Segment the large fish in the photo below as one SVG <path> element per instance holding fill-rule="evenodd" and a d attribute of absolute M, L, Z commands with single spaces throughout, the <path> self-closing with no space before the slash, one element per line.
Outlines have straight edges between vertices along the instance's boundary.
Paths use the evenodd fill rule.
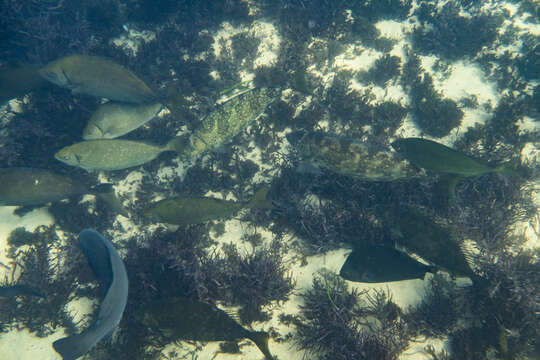
<path fill-rule="evenodd" d="M 45 169 L 18 167 L 0 169 L 0 206 L 32 206 L 41 205 L 84 194 L 93 194 L 100 197 L 103 200 L 114 210 L 122 214 L 127 216 L 127 214 L 114 194 L 114 190 L 111 184 L 103 184 L 93 187 L 88 187 L 72 178 L 67 176 L 59 175 Z"/>
<path fill-rule="evenodd" d="M 413 279 L 423 279 L 427 272 L 435 273 L 436 269 L 435 267 L 421 263 L 404 253 L 393 248 L 382 246 L 366 246 L 361 248 L 355 249 L 348 256 L 340 271 L 340 276 L 349 281 L 373 283 L 399 281 Z"/>
<path fill-rule="evenodd" d="M 92 115 L 86 127 L 83 132 L 83 137 L 86 140 L 101 139 L 111 139 L 119 137 L 136 129 L 155 117 L 163 107 L 162 103 L 134 104 L 109 102 L 99 106 L 97 110 Z"/>
<path fill-rule="evenodd" d="M 156 221 L 180 225 L 201 223 L 207 221 L 230 217 L 243 208 L 262 208 L 267 209 L 272 207 L 271 202 L 266 199 L 268 188 L 264 187 L 257 192 L 249 202 L 240 202 L 218 199 L 210 197 L 178 197 L 170 199 L 165 199 L 157 202 L 144 211 L 144 216 Z"/>
<path fill-rule="evenodd" d="M 56 159 L 72 166 L 76 166 L 88 170 L 119 170 L 140 165 L 156 159 L 162 152 L 177 151 L 178 145 L 180 138 L 173 138 L 169 143 L 163 146 L 152 145 L 147 143 L 127 140 L 113 139 L 103 139 L 83 141 L 63 148 L 54 155 Z"/>
<path fill-rule="evenodd" d="M 247 330 L 231 318 L 227 313 L 212 305 L 205 303 L 185 298 L 174 298 L 163 301 L 157 302 L 148 308 L 142 311 L 142 322 L 152 331 L 161 337 L 161 341 L 166 342 L 181 340 L 210 341 L 236 341 L 246 338 L 252 340 L 264 355 L 267 360 L 272 360 L 273 358 L 269 351 L 268 344 L 269 337 L 267 333 Z"/>
<path fill-rule="evenodd" d="M 72 55 L 55 60 L 48 64 L 39 71 L 40 75 L 47 80 L 61 87 L 69 89 L 75 94 L 84 94 L 102 98 L 124 102 L 139 103 L 151 102 L 156 100 L 156 96 L 148 86 L 131 71 L 116 63 L 108 59 L 99 56 L 77 55 Z"/>
<path fill-rule="evenodd" d="M 473 176 L 477 176 L 492 172 L 501 172 L 516 173 L 507 163 L 505 163 L 495 166 L 488 165 L 480 160 L 466 155 L 458 151 L 436 142 L 430 140 L 419 138 L 402 138 L 394 141 L 391 146 L 406 159 L 418 167 L 435 172 L 459 175 L 466 177 Z"/>
<path fill-rule="evenodd" d="M 184 157 L 192 157 L 206 151 L 210 151 L 230 141 L 244 129 L 262 113 L 268 105 L 278 97 L 280 93 L 278 89 L 264 88 L 258 88 L 239 95 L 219 106 L 205 117 L 198 128 L 196 128 L 184 145 L 184 149 L 180 155 Z"/>
<path fill-rule="evenodd" d="M 53 343 L 54 349 L 62 356 L 63 360 L 74 360 L 85 354 L 102 339 L 113 332 L 121 320 L 127 302 L 128 292 L 128 278 L 124 264 L 118 253 L 111 242 L 92 229 L 85 229 L 79 235 L 79 245 L 96 275 L 106 289 L 106 294 L 101 304 L 96 321 L 89 327 L 79 334 L 74 335 L 59 339 Z"/>
<path fill-rule="evenodd" d="M 421 174 L 399 155 L 383 147 L 345 136 L 341 136 L 315 131 L 294 131 L 286 136 L 289 142 L 298 152 L 304 160 L 309 162 L 312 166 L 325 168 L 335 173 L 369 181 L 390 181 L 405 178 L 417 177 Z"/>

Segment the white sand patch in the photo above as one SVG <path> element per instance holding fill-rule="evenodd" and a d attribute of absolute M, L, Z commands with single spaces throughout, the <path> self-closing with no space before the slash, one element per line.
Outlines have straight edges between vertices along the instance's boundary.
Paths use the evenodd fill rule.
<path fill-rule="evenodd" d="M 0 345 L 0 352 L 2 359 L 9 360 L 26 360 L 30 359 L 51 360 L 60 360 L 61 356 L 55 352 L 52 346 L 52 343 L 65 335 L 62 330 L 44 338 L 38 338 L 33 335 L 26 329 L 16 330 L 1 334 Z"/>
<path fill-rule="evenodd" d="M 362 70 L 366 71 L 372 66 L 376 59 L 380 57 L 381 53 L 373 49 L 369 48 L 364 48 L 363 46 L 355 44 L 349 44 L 343 53 L 339 55 L 334 58 L 334 67 L 338 68 L 342 70 L 347 70 L 355 72 L 358 72 Z"/>
<path fill-rule="evenodd" d="M 121 48 L 127 54 L 131 56 L 136 56 L 139 48 L 143 43 L 147 43 L 152 41 L 156 39 L 156 33 L 152 31 L 147 30 L 139 31 L 135 29 L 130 25 L 123 25 L 125 32 L 116 38 L 112 39 L 111 42 L 114 46 Z"/>

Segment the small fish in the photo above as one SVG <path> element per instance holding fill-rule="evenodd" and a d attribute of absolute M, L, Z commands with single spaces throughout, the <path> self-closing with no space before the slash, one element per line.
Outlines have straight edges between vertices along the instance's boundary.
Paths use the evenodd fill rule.
<path fill-rule="evenodd" d="M 265 332 L 249 331 L 232 319 L 227 313 L 212 305 L 205 303 L 185 298 L 173 298 L 164 301 L 160 301 L 142 311 L 141 320 L 148 328 L 160 336 L 163 342 L 170 342 L 180 340 L 209 341 L 236 341 L 246 338 L 254 342 L 263 354 L 267 360 L 272 360 L 273 358 L 269 351 L 268 344 L 269 335 Z"/>
<path fill-rule="evenodd" d="M 88 194 L 93 194 L 99 197 L 107 203 L 113 210 L 117 211 L 126 216 L 127 214 L 114 194 L 114 190 L 111 184 L 101 184 L 94 187 L 88 187 L 72 178 L 66 176 L 60 175 L 45 169 L 18 167 L 0 169 L 0 206 L 31 206 L 42 205 L 79 195 Z"/>
<path fill-rule="evenodd" d="M 271 102 L 275 100 L 279 95 L 280 91 L 276 89 L 264 88 L 258 88 L 241 94 L 219 106 L 205 117 L 198 128 L 196 128 L 184 145 L 184 149 L 181 153 L 183 157 L 193 157 L 203 152 L 213 150 L 230 141 L 259 116 Z"/>
<path fill-rule="evenodd" d="M 478 277 L 471 268 L 469 264 L 469 258 L 458 241 L 452 235 L 450 231 L 434 222 L 431 218 L 423 214 L 417 210 L 407 206 L 403 206 L 384 215 L 393 233 L 395 242 L 429 262 L 456 274 L 469 277 L 474 281 Z"/>
<path fill-rule="evenodd" d="M 427 272 L 433 273 L 437 270 L 435 267 L 421 263 L 404 253 L 395 249 L 389 247 L 372 245 L 356 249 L 348 256 L 340 271 L 340 276 L 349 281 L 373 283 L 399 281 L 413 279 L 423 279 Z"/>
<path fill-rule="evenodd" d="M 155 117 L 163 107 L 162 103 L 134 104 L 109 102 L 99 106 L 97 110 L 92 115 L 86 127 L 83 132 L 83 137 L 86 140 L 101 139 L 111 139 L 119 137 L 136 129 Z"/>
<path fill-rule="evenodd" d="M 180 137 L 172 139 L 169 143 L 164 146 L 158 146 L 136 141 L 113 139 L 102 139 L 83 141 L 63 148 L 54 155 L 56 159 L 69 165 L 79 167 L 88 170 L 117 170 L 124 169 L 144 164 L 157 158 L 161 153 L 171 151 L 177 151 L 179 141 L 181 141 Z"/>
<path fill-rule="evenodd" d="M 116 101 L 134 103 L 144 103 L 156 101 L 156 96 L 148 86 L 131 71 L 116 63 L 106 58 L 97 56 L 79 55 L 72 55 L 55 60 L 48 64 L 39 71 L 40 75 L 45 79 L 61 87 L 69 89 L 75 94 L 85 94 L 100 98 L 106 98 Z"/>
<path fill-rule="evenodd" d="M 302 157 L 316 167 L 323 167 L 335 173 L 368 181 L 390 181 L 405 178 L 417 177 L 421 174 L 397 154 L 383 147 L 361 141 L 353 138 L 315 131 L 294 131 L 286 136 L 289 142 L 299 153 Z"/>
<path fill-rule="evenodd" d="M 48 83 L 39 75 L 38 71 L 31 66 L 20 62 L 10 62 L 2 65 L 0 68 L 0 105 L 7 101 L 24 95 L 31 91 L 45 86 Z"/>
<path fill-rule="evenodd" d="M 0 286 L 0 297 L 5 297 L 26 296 L 31 296 L 46 297 L 45 293 L 39 289 L 28 285 L 20 284 L 15 285 L 7 286 Z"/>
<path fill-rule="evenodd" d="M 210 197 L 178 197 L 170 199 L 165 199 L 157 202 L 144 211 L 143 215 L 155 221 L 180 225 L 195 224 L 218 219 L 225 218 L 235 215 L 241 208 L 260 208 L 267 209 L 272 207 L 271 203 L 267 198 L 268 187 L 262 187 L 253 197 L 249 202 L 240 202 L 218 199 Z"/>
<path fill-rule="evenodd" d="M 74 360 L 84 355 L 103 338 L 112 333 L 121 320 L 127 302 L 128 292 L 128 278 L 124 264 L 118 253 L 111 242 L 92 229 L 85 229 L 79 235 L 79 244 L 90 265 L 100 280 L 107 288 L 106 294 L 101 304 L 96 321 L 88 328 L 78 334 L 62 338 L 53 343 L 54 350 L 62 356 L 63 360 Z"/>
<path fill-rule="evenodd" d="M 516 173 L 506 162 L 497 166 L 491 166 L 482 162 L 482 161 L 466 155 L 460 152 L 446 146 L 430 140 L 419 138 L 403 138 L 393 142 L 391 146 L 406 159 L 418 167 L 435 172 L 459 175 L 464 177 L 477 176 L 492 172 L 503 172 Z"/>

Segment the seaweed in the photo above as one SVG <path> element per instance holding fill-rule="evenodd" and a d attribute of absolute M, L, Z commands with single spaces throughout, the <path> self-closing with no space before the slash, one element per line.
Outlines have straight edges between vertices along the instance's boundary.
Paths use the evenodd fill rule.
<path fill-rule="evenodd" d="M 304 303 L 301 307 L 299 318 L 292 322 L 296 325 L 297 333 L 295 340 L 300 348 L 320 359 L 346 360 L 351 359 L 359 360 L 366 359 L 386 360 L 397 359 L 399 354 L 407 347 L 408 337 L 404 328 L 406 324 L 399 318 L 400 310 L 391 300 L 390 295 L 384 292 L 377 292 L 372 297 L 365 291 L 349 290 L 344 280 L 335 274 L 320 271 L 313 281 L 312 287 L 301 294 Z"/>
<path fill-rule="evenodd" d="M 377 59 L 367 73 L 362 73 L 358 74 L 359 80 L 365 82 L 371 82 L 379 86 L 383 87 L 387 82 L 396 77 L 400 75 L 401 61 L 400 57 L 388 54 L 386 54 L 381 57 Z"/>

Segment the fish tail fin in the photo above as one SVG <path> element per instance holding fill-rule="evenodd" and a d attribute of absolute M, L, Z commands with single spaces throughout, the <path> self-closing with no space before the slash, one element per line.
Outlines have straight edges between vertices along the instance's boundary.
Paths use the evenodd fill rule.
<path fill-rule="evenodd" d="M 269 190 L 269 187 L 265 185 L 254 194 L 253 198 L 249 201 L 248 206 L 248 207 L 252 208 L 265 209 L 271 209 L 272 207 L 272 202 L 266 198 Z"/>
<path fill-rule="evenodd" d="M 187 136 L 177 136 L 170 140 L 165 147 L 165 151 L 174 151 L 178 153 L 178 155 L 182 155 L 183 154 L 188 150 L 189 146 L 189 136 L 185 135 Z"/>
<path fill-rule="evenodd" d="M 524 177 L 526 175 L 520 169 L 520 167 L 521 163 L 519 159 L 517 160 L 511 160 L 503 163 L 495 167 L 494 171 L 497 172 L 514 176 L 520 177 Z"/>
<path fill-rule="evenodd" d="M 121 202 L 117 197 L 115 193 L 113 185 L 109 183 L 104 183 L 95 186 L 91 188 L 92 193 L 98 197 L 102 200 L 108 205 L 110 209 L 128 218 L 128 212 L 123 206 Z"/>
<path fill-rule="evenodd" d="M 266 359 L 267 360 L 272 360 L 275 358 L 270 354 L 269 350 L 268 343 L 270 337 L 269 337 L 268 333 L 262 331 L 260 332 L 250 332 L 248 338 L 253 341 L 260 350 L 264 355 Z"/>

